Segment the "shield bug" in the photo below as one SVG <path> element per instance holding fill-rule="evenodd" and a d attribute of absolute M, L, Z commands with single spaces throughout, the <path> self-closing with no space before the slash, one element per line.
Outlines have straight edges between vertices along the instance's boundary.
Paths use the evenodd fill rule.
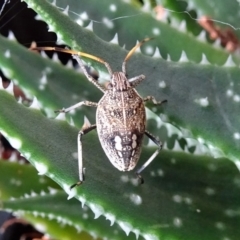
<path fill-rule="evenodd" d="M 146 130 L 146 116 L 144 103 L 147 101 L 151 101 L 155 104 L 159 105 L 167 101 L 166 100 L 159 102 L 152 96 L 148 96 L 144 98 L 140 97 L 135 88 L 138 84 L 144 80 L 145 76 L 141 75 L 128 79 L 126 72 L 126 63 L 138 47 L 139 48 L 145 42 L 150 40 L 150 38 L 146 38 L 131 49 L 123 61 L 122 70 L 121 72 L 113 72 L 109 64 L 101 58 L 85 53 L 71 50 L 52 47 L 37 47 L 32 49 L 37 50 L 44 50 L 64 52 L 72 54 L 79 64 L 88 80 L 104 93 L 99 102 L 82 101 L 68 108 L 59 110 L 57 111 L 65 113 L 70 111 L 83 105 L 89 106 L 97 108 L 96 117 L 96 124 L 92 125 L 88 124 L 84 124 L 78 135 L 78 154 L 79 176 L 79 182 L 71 186 L 71 188 L 81 184 L 84 180 L 84 176 L 82 156 L 82 136 L 94 129 L 97 129 L 99 140 L 104 151 L 113 166 L 122 171 L 129 171 L 134 169 L 140 157 L 144 135 L 151 139 L 158 147 L 158 148 L 152 155 L 136 172 L 136 174 L 142 184 L 144 181 L 140 174 L 154 159 L 158 154 L 162 148 L 162 144 L 159 140 Z M 81 57 L 86 57 L 104 64 L 109 72 L 110 78 L 110 82 L 106 88 L 100 85 L 87 71 L 82 61 Z"/>

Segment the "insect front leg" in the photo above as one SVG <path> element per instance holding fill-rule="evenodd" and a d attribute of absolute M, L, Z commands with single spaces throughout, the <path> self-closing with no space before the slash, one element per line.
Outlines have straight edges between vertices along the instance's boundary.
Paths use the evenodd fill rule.
<path fill-rule="evenodd" d="M 127 80 L 129 81 L 131 86 L 134 88 L 145 79 L 145 76 L 144 75 L 141 75 L 134 77 L 130 79 Z"/>
<path fill-rule="evenodd" d="M 81 68 L 83 72 L 89 81 L 93 84 L 99 89 L 103 92 L 107 91 L 96 81 L 97 80 L 93 78 L 88 72 L 82 60 L 79 55 L 72 55 L 75 60 L 77 61 Z"/>
<path fill-rule="evenodd" d="M 167 102 L 167 100 L 159 101 L 158 101 L 152 96 L 148 96 L 144 98 L 143 99 L 144 102 L 148 101 L 152 101 L 154 103 L 152 104 L 159 105 L 160 105 Z"/>
<path fill-rule="evenodd" d="M 84 172 L 82 156 L 82 142 L 81 140 L 83 135 L 87 134 L 89 132 L 94 129 L 96 129 L 96 124 L 86 126 L 85 123 L 80 131 L 79 131 L 77 140 L 78 142 L 78 160 L 79 176 L 79 181 L 71 186 L 70 189 L 75 188 L 73 187 L 81 185 L 84 180 Z"/>
<path fill-rule="evenodd" d="M 162 148 L 162 142 L 157 139 L 157 138 L 147 131 L 145 131 L 145 135 L 153 141 L 158 147 L 158 148 L 146 162 L 136 171 L 136 174 L 141 184 L 145 183 L 144 182 L 144 181 L 141 175 L 140 174 L 155 158 L 158 155 Z"/>
<path fill-rule="evenodd" d="M 83 101 L 81 102 L 80 102 L 76 104 L 65 109 L 65 108 L 58 110 L 54 111 L 57 113 L 57 112 L 66 113 L 83 105 L 87 106 L 96 107 L 98 106 L 98 104 L 94 102 L 87 101 Z"/>

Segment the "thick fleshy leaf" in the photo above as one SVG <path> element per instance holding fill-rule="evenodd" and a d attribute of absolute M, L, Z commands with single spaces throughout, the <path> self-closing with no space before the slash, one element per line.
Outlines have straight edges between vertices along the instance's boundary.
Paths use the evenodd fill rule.
<path fill-rule="evenodd" d="M 108 239 L 122 239 L 125 237 L 125 233 L 121 231 L 118 225 L 110 227 L 110 222 L 101 217 L 99 219 L 95 219 L 92 211 L 86 206 L 81 206 L 81 204 L 78 200 L 74 199 L 67 200 L 67 196 L 55 182 L 45 176 L 38 176 L 36 170 L 30 164 L 20 164 L 17 162 L 10 162 L 1 160 L 0 163 L 1 174 L 0 175 L 0 193 L 1 209 L 5 209 L 11 211 L 19 217 L 29 220 L 38 227 L 39 225 L 45 230 L 44 232 L 49 234 L 56 239 L 66 240 L 71 239 L 77 239 L 88 236 L 89 237 L 86 231 L 96 238 L 96 236 Z M 129 239 L 136 239 L 135 235 L 131 234 Z"/>
<path fill-rule="evenodd" d="M 41 173 L 45 173 L 57 182 L 70 194 L 74 194 L 82 202 L 86 201 L 97 217 L 102 214 L 112 221 L 116 221 L 126 232 L 132 231 L 147 238 L 158 239 L 181 239 L 184 235 L 184 239 L 216 239 L 226 237 L 237 240 L 239 235 L 237 228 L 239 224 L 238 206 L 239 198 L 239 172 L 232 163 L 223 159 L 212 159 L 208 157 L 196 156 L 183 153 L 163 151 L 150 167 L 144 172 L 145 184 L 139 187 L 132 173 L 121 173 L 112 167 L 103 152 L 97 139 L 96 133 L 92 132 L 83 139 L 83 148 L 84 164 L 86 168 L 86 180 L 82 186 L 74 190 L 70 191 L 68 187 L 78 179 L 77 163 L 71 155 L 76 152 L 76 137 L 78 130 L 61 121 L 47 119 L 37 110 L 27 108 L 18 104 L 12 96 L 1 89 L 0 94 L 0 103 L 9 107 L 3 111 L 0 121 L 0 126 L 5 129 L 5 135 L 10 136 L 11 142 L 17 142 L 22 151 Z M 153 152 L 152 147 L 144 148 L 140 163 Z"/>
<path fill-rule="evenodd" d="M 135 54 L 137 55 L 133 57 L 137 65 L 129 65 L 129 71 L 135 76 L 139 74 L 139 69 L 148 77 L 139 87 L 139 91 L 142 96 L 153 95 L 157 100 L 168 99 L 167 105 L 160 107 L 151 108 L 159 115 L 162 111 L 167 117 L 167 121 L 189 130 L 195 139 L 202 138 L 212 153 L 217 152 L 218 156 L 226 156 L 238 165 L 240 143 L 239 140 L 239 119 L 235 113 L 239 111 L 240 105 L 239 89 L 237 84 L 240 71 L 236 66 L 231 66 L 219 67 L 211 65 L 202 65 L 190 63 L 170 63 L 160 59 L 151 58 Z M 1 43 L 0 47 L 5 54 L 0 57 L 0 61 L 2 68 L 9 77 L 13 79 L 22 80 L 27 87 L 31 81 L 29 73 L 24 74 L 20 77 L 18 69 L 28 67 L 24 72 L 36 71 L 36 75 L 41 76 L 42 72 L 48 67 L 51 73 L 48 76 L 51 88 L 59 84 L 57 89 L 54 93 L 56 106 L 61 99 L 62 104 L 66 98 L 69 103 L 69 95 L 65 94 L 66 90 L 72 88 L 66 85 L 72 85 L 65 80 L 69 70 L 64 70 L 60 71 L 58 66 L 54 64 L 49 65 L 49 61 L 44 61 L 36 54 L 20 48 L 10 41 L 0 38 Z M 70 77 L 75 74 L 74 86 L 84 92 L 79 94 L 83 100 L 85 88 L 82 84 L 86 83 L 86 88 L 91 92 L 88 81 L 77 81 L 77 75 L 71 71 Z M 108 53 L 118 51 L 124 54 L 124 51 L 119 49 L 116 45 L 109 44 L 104 43 L 105 47 L 108 45 Z M 94 96 L 92 93 L 89 100 L 98 102 L 100 93 Z M 60 74 L 57 78 L 52 78 L 56 73 L 61 72 L 64 78 L 62 81 Z M 94 119 L 93 114 L 95 110 L 89 108 L 90 116 Z M 46 96 L 39 92 L 38 96 L 43 98 Z M 80 121 L 83 121 L 83 112 L 81 116 Z M 33 88 L 37 83 L 30 87 L 35 92 Z M 54 99 L 49 92 L 47 95 Z M 94 85 L 91 89 L 95 92 Z M 71 99 L 72 104 L 76 103 Z M 58 96 L 58 92 L 63 93 Z M 40 61 L 43 65 L 36 62 Z M 8 51 L 11 57 L 7 55 Z M 29 67 L 31 63 L 33 68 Z M 25 74 L 28 77 L 24 78 Z M 17 57 L 21 55 L 21 58 Z"/>

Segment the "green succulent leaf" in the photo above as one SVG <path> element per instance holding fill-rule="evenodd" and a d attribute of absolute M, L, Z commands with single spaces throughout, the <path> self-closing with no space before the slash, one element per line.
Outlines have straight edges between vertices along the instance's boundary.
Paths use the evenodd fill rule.
<path fill-rule="evenodd" d="M 1 160 L 0 163 L 0 168 L 5 170 L 1 171 L 0 180 L 0 207 L 9 211 L 13 211 L 15 215 L 30 221 L 37 226 L 41 225 L 49 235 L 50 234 L 55 239 L 60 239 L 64 240 L 71 239 L 78 239 L 82 237 L 87 237 L 91 239 L 96 236 L 108 239 L 123 239 L 125 235 L 116 224 L 110 228 L 110 222 L 101 217 L 95 219 L 92 211 L 86 206 L 81 206 L 81 203 L 76 199 L 67 200 L 67 196 L 55 182 L 45 176 L 38 176 L 36 170 L 30 164 L 20 164 L 17 162 L 9 162 Z M 135 239 L 135 235 L 131 234 L 128 238 Z M 91 238 L 86 232 L 90 233 L 92 236 Z"/>
<path fill-rule="evenodd" d="M 125 45 L 128 50 L 136 43 L 136 39 L 141 40 L 148 36 L 156 38 L 147 47 L 143 46 L 144 52 L 153 55 L 156 47 L 165 60 L 170 55 L 171 60 L 176 61 L 180 60 L 183 52 L 185 52 L 189 60 L 196 62 L 200 62 L 204 53 L 210 62 L 220 65 L 224 64 L 228 56 L 227 52 L 220 48 L 216 48 L 209 44 L 204 40 L 200 36 L 198 40 L 195 36 L 187 33 L 185 27 L 175 26 L 169 26 L 169 24 L 158 21 L 152 16 L 152 13 L 147 13 L 138 5 L 115 0 L 113 1 L 105 0 L 100 2 L 97 0 L 92 0 L 90 5 L 88 0 L 78 1 L 69 1 L 61 0 L 57 1 L 56 6 L 48 3 L 53 1 L 39 0 L 25 0 L 25 2 L 37 12 L 41 17 L 45 21 L 49 24 L 51 30 L 57 33 L 59 41 L 63 41 L 75 50 L 82 50 L 88 53 L 100 56 L 105 60 L 110 62 L 111 56 L 107 50 L 105 45 L 100 39 L 96 38 L 92 45 L 89 40 L 94 33 L 79 27 L 84 26 L 90 23 L 89 29 L 94 31 L 97 36 L 106 41 L 110 41 L 117 34 L 120 46 Z M 119 57 L 111 62 L 114 68 L 117 62 L 121 62 L 122 56 L 116 51 L 114 55 Z M 58 7 L 62 10 L 67 9 L 65 14 L 59 12 Z M 237 54 L 234 58 L 236 62 L 240 62 Z M 117 10 L 112 11 L 113 7 Z M 126 16 L 125 18 L 121 19 L 122 16 Z M 76 8 L 79 11 L 76 14 Z M 114 38 L 115 43 L 118 40 Z"/>
<path fill-rule="evenodd" d="M 109 62 L 114 71 L 119 71 L 127 52 L 119 46 L 126 44 L 127 50 L 134 46 L 136 39 L 141 40 L 147 36 L 155 36 L 154 40 L 147 43 L 140 49 L 151 56 L 156 46 L 160 49 L 161 55 L 166 59 L 168 53 L 174 62 L 163 60 L 157 52 L 151 57 L 138 53 L 134 54 L 127 64 L 128 77 L 144 74 L 146 78 L 137 89 L 141 96 L 153 95 L 157 100 L 167 99 L 168 103 L 160 107 L 148 104 L 148 130 L 165 142 L 164 149 L 156 159 L 143 173 L 146 184 L 139 186 L 133 173 L 123 173 L 113 168 L 100 146 L 96 132 L 88 133 L 83 139 L 83 157 L 86 170 L 86 180 L 83 185 L 70 191 L 69 187 L 78 180 L 77 156 L 77 135 L 86 115 L 93 124 L 95 120 L 95 109 L 84 107 L 72 114 L 67 114 L 68 122 L 71 116 L 75 126 L 71 126 L 66 120 L 49 119 L 35 107 L 39 103 L 46 116 L 55 117 L 54 110 L 69 106 L 83 100 L 98 102 L 103 94 L 87 81 L 86 77 L 72 68 L 68 68 L 21 47 L 16 42 L 0 37 L 0 66 L 5 75 L 21 86 L 25 92 L 35 97 L 31 109 L 19 103 L 6 91 L 11 92 L 11 85 L 5 90 L 0 90 L 0 131 L 9 139 L 13 146 L 19 149 L 41 174 L 45 174 L 58 183 L 69 196 L 78 198 L 69 200 L 79 205 L 78 199 L 90 208 L 97 218 L 101 215 L 120 226 L 132 238 L 139 235 L 146 239 L 188 240 L 207 239 L 238 239 L 239 211 L 239 165 L 240 135 L 238 114 L 240 99 L 238 79 L 240 71 L 235 63 L 239 63 L 239 56 L 229 56 L 225 51 L 195 37 L 168 24 L 157 21 L 152 14 L 152 6 L 146 9 L 147 3 L 142 6 L 133 1 L 128 3 L 121 1 L 90 1 L 58 0 L 56 7 L 45 0 L 25 0 L 49 25 L 51 30 L 56 32 L 59 40 L 63 41 L 73 49 L 83 51 L 97 56 Z M 48 215 L 52 205 L 41 207 L 42 195 L 13 202 L 5 201 L 4 205 L 9 208 L 22 210 L 31 215 L 34 210 Z M 64 193 L 58 190 L 59 208 L 60 216 L 67 218 L 68 213 Z M 100 72 L 100 77 L 107 79 L 105 66 L 94 61 L 83 59 Z M 139 166 L 154 152 L 155 148 L 148 144 L 141 155 Z M 107 42 L 118 32 L 119 43 Z M 101 217 L 96 224 L 96 229 L 107 222 Z M 112 239 L 114 228 L 110 229 L 108 238 Z M 48 201 L 54 203 L 53 196 L 47 195 Z M 26 185 L 19 193 L 25 192 L 30 187 Z M 80 210 L 74 214 L 77 222 Z M 31 200 L 35 205 L 29 210 Z M 125 234 L 120 231 L 119 239 Z M 116 19 L 122 16 L 128 16 L 120 20 Z M 90 20 L 94 20 L 92 25 L 88 25 Z M 0 187 L 6 191 L 3 183 Z M 210 63 L 204 59 L 205 54 Z M 5 193 L 4 199 L 10 196 Z M 182 52 L 186 53 L 187 59 Z"/>
<path fill-rule="evenodd" d="M 235 234 L 239 234 L 236 227 L 239 223 L 238 209 L 239 189 L 239 173 L 232 163 L 223 159 L 213 159 L 206 157 L 176 152 L 162 151 L 153 164 L 144 172 L 145 184 L 140 187 L 132 173 L 122 173 L 113 168 L 104 154 L 97 139 L 97 134 L 93 132 L 83 138 L 83 157 L 86 170 L 86 180 L 83 185 L 70 191 L 69 186 L 78 180 L 77 161 L 72 157 L 76 150 L 76 138 L 78 130 L 70 126 L 64 121 L 48 119 L 35 109 L 28 108 L 16 102 L 14 98 L 5 91 L 0 90 L 0 103 L 9 107 L 4 110 L 0 123 L 13 143 L 17 141 L 21 150 L 40 173 L 48 175 L 61 186 L 71 196 L 75 195 L 82 202 L 86 202 L 96 216 L 103 215 L 112 221 L 117 223 L 127 232 L 132 231 L 136 234 L 141 234 L 144 238 L 161 239 L 180 239 L 183 235 L 185 239 L 197 239 L 196 232 L 200 232 L 205 229 L 204 233 L 199 234 L 200 239 L 216 239 L 225 236 L 236 239 Z M 153 151 L 152 147 L 145 147 L 140 162 L 150 156 Z M 40 205 L 35 209 L 40 209 Z"/>

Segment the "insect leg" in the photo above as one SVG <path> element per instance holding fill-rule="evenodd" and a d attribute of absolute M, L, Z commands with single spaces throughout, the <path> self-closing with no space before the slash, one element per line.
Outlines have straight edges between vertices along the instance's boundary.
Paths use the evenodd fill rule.
<path fill-rule="evenodd" d="M 157 139 L 157 138 L 147 131 L 145 131 L 145 135 L 153 141 L 158 147 L 158 148 L 146 162 L 136 171 L 136 174 L 141 184 L 145 183 L 144 182 L 144 181 L 141 175 L 140 174 L 155 158 L 158 155 L 162 148 L 162 142 Z"/>
<path fill-rule="evenodd" d="M 145 79 L 145 76 L 144 75 L 141 75 L 134 77 L 128 80 L 129 81 L 131 86 L 134 88 L 141 82 Z"/>
<path fill-rule="evenodd" d="M 75 60 L 77 61 L 86 77 L 87 77 L 87 79 L 99 89 L 103 92 L 105 92 L 106 91 L 104 87 L 99 84 L 96 80 L 97 79 L 95 79 L 90 75 L 89 74 L 82 60 L 79 55 L 72 55 Z"/>
<path fill-rule="evenodd" d="M 98 106 L 98 104 L 94 102 L 87 101 L 84 101 L 80 102 L 65 109 L 65 108 L 58 110 L 54 111 L 57 113 L 57 112 L 66 113 L 83 105 L 87 106 L 96 107 Z"/>
<path fill-rule="evenodd" d="M 84 172 L 82 156 L 82 142 L 81 140 L 83 135 L 84 135 L 91 131 L 91 130 L 96 129 L 96 124 L 87 126 L 84 124 L 81 130 L 79 131 L 77 140 L 78 142 L 78 160 L 79 176 L 79 181 L 71 186 L 70 189 L 75 188 L 73 187 L 81 185 L 84 180 Z"/>
<path fill-rule="evenodd" d="M 152 101 L 155 105 L 160 105 L 167 102 L 167 100 L 159 101 L 158 101 L 152 96 L 148 96 L 144 98 L 143 99 L 144 102 L 148 101 Z"/>

